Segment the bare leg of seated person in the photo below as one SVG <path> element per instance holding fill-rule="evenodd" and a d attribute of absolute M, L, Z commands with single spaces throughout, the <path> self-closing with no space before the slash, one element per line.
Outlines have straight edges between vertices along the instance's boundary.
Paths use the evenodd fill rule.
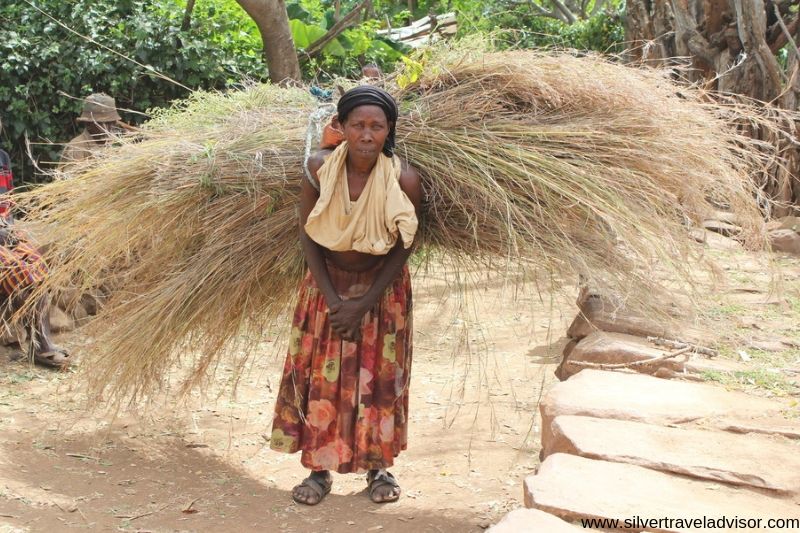
<path fill-rule="evenodd" d="M 64 349 L 53 343 L 51 336 L 49 313 L 50 309 L 49 298 L 41 297 L 36 303 L 31 314 L 23 319 L 30 336 L 29 356 L 36 363 L 46 366 L 58 368 L 64 368 L 70 364 L 70 354 Z M 13 303 L 15 310 L 21 308 L 32 295 L 33 289 L 28 287 L 15 296 Z"/>

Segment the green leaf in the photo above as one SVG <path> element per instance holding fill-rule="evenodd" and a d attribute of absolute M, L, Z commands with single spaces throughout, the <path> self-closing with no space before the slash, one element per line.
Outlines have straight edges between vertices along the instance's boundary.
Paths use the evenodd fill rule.
<path fill-rule="evenodd" d="M 299 3 L 295 2 L 291 2 L 286 4 L 287 13 L 289 19 L 296 19 L 302 21 L 309 21 L 311 17 L 309 12 L 304 9 Z"/>
<path fill-rule="evenodd" d="M 334 39 L 326 45 L 323 49 L 323 53 L 326 54 L 339 57 L 344 57 L 347 55 L 347 51 L 337 39 Z"/>
<path fill-rule="evenodd" d="M 305 49 L 311 44 L 324 35 L 326 32 L 322 27 L 306 24 L 299 20 L 294 19 L 289 21 L 293 39 L 296 47 Z"/>

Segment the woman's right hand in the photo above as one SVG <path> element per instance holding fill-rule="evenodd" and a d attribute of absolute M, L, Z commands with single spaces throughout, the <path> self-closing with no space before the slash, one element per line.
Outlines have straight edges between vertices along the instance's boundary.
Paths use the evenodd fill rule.
<path fill-rule="evenodd" d="M 354 299 L 350 300 L 339 301 L 329 306 L 330 312 L 329 317 L 332 329 L 344 339 L 350 341 L 356 341 L 360 335 L 361 325 L 361 321 L 366 311 L 363 308 L 359 300 Z"/>

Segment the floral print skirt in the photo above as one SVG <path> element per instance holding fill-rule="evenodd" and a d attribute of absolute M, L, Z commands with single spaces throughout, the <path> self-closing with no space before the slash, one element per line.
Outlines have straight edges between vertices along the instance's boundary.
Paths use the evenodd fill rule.
<path fill-rule="evenodd" d="M 390 467 L 400 451 L 406 449 L 409 393 L 408 389 L 412 357 L 412 294 L 408 269 L 405 265 L 397 278 L 388 286 L 380 300 L 362 319 L 360 340 L 352 342 L 341 339 L 330 326 L 327 303 L 309 271 L 301 283 L 298 302 L 293 319 L 289 345 L 276 405 L 270 447 L 275 450 L 290 453 L 302 450 L 301 463 L 311 470 L 332 470 L 343 474 Z M 359 297 L 367 291 L 383 263 L 366 272 L 343 271 L 328 263 L 328 271 L 334 286 L 342 299 Z"/>

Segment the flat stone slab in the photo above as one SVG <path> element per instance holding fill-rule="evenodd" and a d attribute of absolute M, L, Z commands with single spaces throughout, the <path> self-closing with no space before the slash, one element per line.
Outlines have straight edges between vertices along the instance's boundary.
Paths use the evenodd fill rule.
<path fill-rule="evenodd" d="M 637 531 L 645 530 L 657 532 L 694 531 L 702 530 L 694 520 L 718 520 L 724 517 L 728 519 L 761 520 L 762 531 L 779 531 L 767 527 L 767 519 L 800 519 L 800 507 L 791 501 L 767 496 L 751 491 L 659 472 L 634 465 L 595 460 L 566 454 L 553 454 L 542 463 L 537 474 L 525 479 L 525 506 L 552 513 L 570 521 L 592 518 L 619 519 L 619 525 L 593 526 L 599 529 L 627 529 Z M 715 530 L 734 530 L 734 526 L 720 524 Z M 752 527 L 745 523 L 741 531 L 759 529 Z M 797 525 L 780 531 L 797 530 Z"/>
<path fill-rule="evenodd" d="M 583 529 L 572 525 L 565 521 L 551 514 L 535 509 L 522 508 L 509 512 L 501 521 L 487 530 L 491 533 L 573 533 Z"/>
<path fill-rule="evenodd" d="M 738 241 L 715 232 L 700 228 L 696 228 L 690 231 L 690 235 L 698 242 L 706 244 L 710 248 L 720 250 L 742 250 L 743 246 Z"/>
<path fill-rule="evenodd" d="M 764 435 L 738 435 L 722 431 L 703 430 L 656 426 L 644 423 L 575 416 L 558 416 L 550 426 L 555 437 L 550 452 L 567 453 L 593 459 L 633 464 L 657 470 L 676 473 L 702 479 L 776 491 L 785 495 L 800 495 L 800 444 L 781 437 L 772 437 Z"/>
<path fill-rule="evenodd" d="M 620 333 L 610 333 L 596 330 L 581 340 L 565 357 L 558 377 L 563 380 L 586 368 L 596 367 L 600 365 L 617 365 L 657 359 L 666 355 L 674 350 L 656 346 L 641 337 Z M 744 366 L 732 361 L 714 360 L 685 354 L 673 358 L 660 360 L 648 365 L 639 365 L 630 368 L 641 373 L 654 374 L 660 369 L 667 369 L 669 378 L 679 376 L 683 373 L 701 373 L 707 370 L 727 371 L 746 370 Z"/>
<path fill-rule="evenodd" d="M 579 312 L 568 329 L 567 336 L 573 339 L 581 339 L 598 330 L 646 337 L 650 336 L 695 342 L 701 341 L 704 335 L 701 331 L 688 327 L 678 327 L 679 321 L 672 323 L 655 320 L 635 314 L 605 297 L 587 290 L 582 292 L 577 301 Z"/>
<path fill-rule="evenodd" d="M 800 234 L 790 229 L 777 229 L 769 232 L 768 237 L 773 251 L 778 252 L 796 254 L 800 254 Z"/>
<path fill-rule="evenodd" d="M 551 426 L 555 417 L 565 415 L 577 415 L 602 418 L 635 421 L 658 425 L 699 425 L 739 432 L 755 432 L 779 434 L 795 438 L 800 432 L 800 421 L 784 419 L 784 414 L 795 408 L 789 407 L 788 401 L 770 400 L 730 391 L 713 385 L 661 379 L 643 374 L 604 371 L 585 369 L 564 382 L 556 383 L 545 396 L 540 404 L 542 419 L 542 438 L 543 454 L 549 454 L 553 436 Z"/>
<path fill-rule="evenodd" d="M 730 237 L 741 233 L 741 228 L 737 225 L 732 223 L 719 220 L 707 220 L 702 223 L 703 228 L 709 231 L 717 233 L 727 237 Z"/>

